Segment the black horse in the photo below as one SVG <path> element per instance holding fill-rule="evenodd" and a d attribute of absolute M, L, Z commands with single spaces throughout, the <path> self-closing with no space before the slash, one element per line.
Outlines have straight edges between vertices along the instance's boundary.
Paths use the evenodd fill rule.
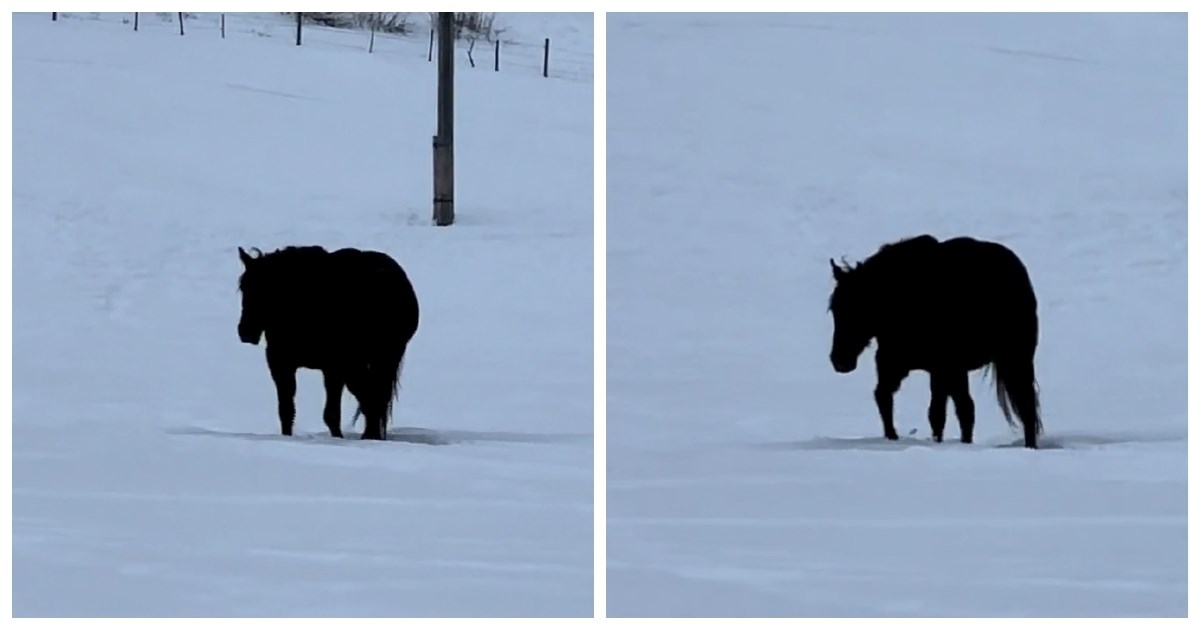
<path fill-rule="evenodd" d="M 326 395 L 323 419 L 333 437 L 341 438 L 340 403 L 344 386 L 359 402 L 359 413 L 366 417 L 362 439 L 385 439 L 405 352 L 418 327 L 419 314 L 418 301 L 405 271 L 394 259 L 384 253 L 347 248 L 330 252 L 319 246 L 289 247 L 264 255 L 256 249 L 253 256 L 238 247 L 244 271 L 238 283 L 243 305 L 237 333 L 242 342 L 256 345 L 265 335 L 267 363 L 277 390 L 281 434 L 291 436 L 295 413 L 296 370 L 301 367 L 323 371 Z"/>
<path fill-rule="evenodd" d="M 1034 359 L 1039 337 L 1036 297 L 1026 267 L 1012 251 L 1000 244 L 961 236 L 941 242 L 927 234 L 883 246 L 877 253 L 853 267 L 830 262 L 836 284 L 828 305 L 835 325 L 830 359 L 837 373 L 850 373 L 872 339 L 876 341 L 877 384 L 874 395 L 887 439 L 898 439 L 893 420 L 893 396 L 912 370 L 924 370 L 930 374 L 931 397 L 928 416 L 934 439 L 941 443 L 945 426 L 947 397 L 954 401 L 963 443 L 972 443 L 976 410 L 968 389 L 968 372 L 981 368 L 993 369 L 998 403 L 1011 427 L 1013 410 L 1023 425 L 1025 447 L 1036 448 L 1041 425 Z"/>

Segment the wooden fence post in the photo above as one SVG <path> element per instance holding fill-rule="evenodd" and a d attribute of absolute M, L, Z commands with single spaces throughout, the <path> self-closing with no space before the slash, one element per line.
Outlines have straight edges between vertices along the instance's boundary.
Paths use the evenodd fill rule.
<path fill-rule="evenodd" d="M 436 226 L 450 226 L 455 221 L 454 201 L 454 45 L 455 31 L 453 21 L 454 13 L 440 12 L 438 16 L 438 35 L 437 130 L 434 149 L 434 198 L 433 219 Z"/>
<path fill-rule="evenodd" d="M 57 12 L 52 12 L 52 21 L 57 21 Z"/>
<path fill-rule="evenodd" d="M 223 40 L 226 36 L 225 27 L 225 13 L 222 13 L 220 17 L 220 25 L 221 37 Z"/>
<path fill-rule="evenodd" d="M 182 11 L 177 13 L 178 16 L 180 29 L 180 35 L 184 37 L 184 20 Z"/>
<path fill-rule="evenodd" d="M 299 46 L 301 45 L 302 16 L 302 12 L 296 12 L 296 45 Z"/>
<path fill-rule="evenodd" d="M 494 62 L 494 71 L 498 72 L 500 69 L 500 41 L 498 38 L 495 43 Z"/>
<path fill-rule="evenodd" d="M 550 48 L 550 39 L 546 37 L 544 45 L 543 77 L 548 77 L 548 67 Z"/>
<path fill-rule="evenodd" d="M 434 30 L 435 29 L 431 28 L 430 33 L 429 47 L 428 54 L 428 61 L 432 62 L 433 58 L 434 36 Z"/>
<path fill-rule="evenodd" d="M 139 19 L 139 13 L 135 11 L 134 15 L 134 19 L 133 23 L 134 27 L 134 31 L 136 32 L 138 31 Z"/>

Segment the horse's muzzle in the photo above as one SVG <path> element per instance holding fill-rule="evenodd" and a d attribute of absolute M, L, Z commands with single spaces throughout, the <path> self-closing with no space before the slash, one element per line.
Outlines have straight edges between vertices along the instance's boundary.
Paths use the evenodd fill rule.
<path fill-rule="evenodd" d="M 262 335 L 262 332 L 253 332 L 239 329 L 238 334 L 241 342 L 252 345 L 258 345 Z"/>
<path fill-rule="evenodd" d="M 831 357 L 831 362 L 836 372 L 840 374 L 844 374 L 852 372 L 856 369 L 857 364 L 857 360 L 853 358 L 849 359 L 840 359 Z"/>

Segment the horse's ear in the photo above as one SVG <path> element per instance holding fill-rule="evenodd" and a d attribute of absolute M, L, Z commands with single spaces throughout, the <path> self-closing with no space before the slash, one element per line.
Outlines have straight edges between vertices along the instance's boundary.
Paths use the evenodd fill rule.
<path fill-rule="evenodd" d="M 829 260 L 834 278 L 836 281 L 840 281 L 845 275 L 845 270 L 836 263 L 831 257 Z"/>
<path fill-rule="evenodd" d="M 253 260 L 247 252 L 243 248 L 239 246 L 238 249 L 239 257 L 244 266 L 248 267 Z"/>

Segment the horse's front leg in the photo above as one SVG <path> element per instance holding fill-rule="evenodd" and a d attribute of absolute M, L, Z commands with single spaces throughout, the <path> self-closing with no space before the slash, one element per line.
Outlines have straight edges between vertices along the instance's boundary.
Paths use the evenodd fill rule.
<path fill-rule="evenodd" d="M 294 396 L 296 392 L 296 383 L 295 376 L 297 367 L 292 363 L 272 354 L 268 349 L 267 357 L 269 369 L 277 390 L 278 412 L 282 436 L 292 436 L 295 414 Z"/>
<path fill-rule="evenodd" d="M 893 411 L 894 394 L 898 391 L 903 380 L 907 375 L 907 371 L 898 368 L 888 362 L 878 351 L 876 355 L 877 383 L 874 393 L 874 397 L 883 426 L 885 437 L 890 440 L 898 440 L 898 435 L 894 424 Z"/>

